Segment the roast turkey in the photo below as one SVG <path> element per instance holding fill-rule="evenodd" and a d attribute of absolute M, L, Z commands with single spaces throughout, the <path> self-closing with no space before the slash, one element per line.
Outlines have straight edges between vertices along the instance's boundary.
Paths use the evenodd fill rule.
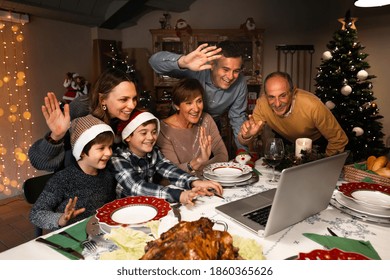
<path fill-rule="evenodd" d="M 238 253 L 238 248 L 233 247 L 233 237 L 226 231 L 213 230 L 214 223 L 209 218 L 200 218 L 199 220 L 191 222 L 183 221 L 177 224 L 169 230 L 161 235 L 159 239 L 148 242 L 145 248 L 145 254 L 140 258 L 143 260 L 227 260 L 242 259 Z"/>

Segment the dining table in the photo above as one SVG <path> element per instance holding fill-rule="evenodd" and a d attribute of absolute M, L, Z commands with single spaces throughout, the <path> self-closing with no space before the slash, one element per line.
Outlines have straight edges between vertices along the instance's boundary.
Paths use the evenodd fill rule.
<path fill-rule="evenodd" d="M 193 206 L 183 205 L 179 208 L 182 221 L 195 221 L 202 217 L 207 217 L 213 221 L 224 222 L 227 226 L 227 231 L 232 235 L 255 240 L 261 247 L 266 260 L 282 260 L 294 258 L 301 253 L 308 253 L 314 250 L 322 250 L 327 248 L 307 237 L 308 234 L 328 236 L 332 233 L 341 237 L 369 242 L 382 260 L 390 260 L 390 225 L 377 223 L 358 218 L 330 204 L 322 211 L 309 217 L 270 236 L 262 237 L 229 219 L 216 211 L 214 207 L 277 187 L 277 184 L 270 184 L 268 181 L 272 173 L 270 168 L 265 167 L 261 159 L 255 162 L 254 170 L 259 178 L 254 182 L 224 187 L 223 197 L 213 196 L 198 196 Z M 0 259 L 5 260 L 67 260 L 69 257 L 52 248 L 33 239 L 20 245 L 0 253 Z M 69 231 L 77 226 L 85 232 L 85 220 L 42 236 L 44 239 L 57 234 L 65 230 Z M 336 185 L 345 183 L 342 172 Z M 171 210 L 166 217 L 173 221 L 174 214 Z M 161 226 L 167 226 L 166 223 L 161 222 Z M 79 226 L 84 223 L 83 227 Z"/>

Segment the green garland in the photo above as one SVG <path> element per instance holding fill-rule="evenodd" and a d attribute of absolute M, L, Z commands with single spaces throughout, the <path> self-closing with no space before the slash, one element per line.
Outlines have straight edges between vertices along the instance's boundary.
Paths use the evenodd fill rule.
<path fill-rule="evenodd" d="M 301 153 L 302 154 L 301 158 L 297 158 L 295 155 L 295 149 L 293 145 L 286 145 L 285 148 L 285 155 L 283 159 L 279 165 L 274 168 L 279 171 L 280 171 L 287 168 L 305 163 L 317 160 L 326 157 L 326 154 L 322 153 L 318 153 L 315 148 L 310 152 L 302 150 Z"/>

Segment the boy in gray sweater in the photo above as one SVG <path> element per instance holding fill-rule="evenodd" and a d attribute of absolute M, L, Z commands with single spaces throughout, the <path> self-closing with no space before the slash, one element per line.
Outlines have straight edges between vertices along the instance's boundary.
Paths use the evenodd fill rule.
<path fill-rule="evenodd" d="M 83 219 L 95 214 L 96 210 L 106 203 L 115 199 L 115 191 L 116 183 L 115 179 L 105 167 L 112 154 L 112 146 L 114 138 L 113 128 L 91 115 L 86 116 L 74 119 L 71 123 L 70 131 L 72 151 L 77 163 L 66 168 L 56 173 L 50 178 L 41 194 L 36 202 L 33 206 L 30 213 L 30 221 L 37 226 L 44 229 L 54 230 Z"/>

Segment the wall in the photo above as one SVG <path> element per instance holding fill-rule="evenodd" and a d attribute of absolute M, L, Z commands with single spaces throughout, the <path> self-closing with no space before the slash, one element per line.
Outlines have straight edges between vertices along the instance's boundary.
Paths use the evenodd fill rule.
<path fill-rule="evenodd" d="M 36 124 L 36 130 L 35 139 L 42 137 L 43 133 L 47 132 L 47 127 L 41 111 L 41 107 L 44 97 L 49 91 L 53 91 L 60 100 L 65 92 L 63 84 L 66 72 L 76 72 L 90 80 L 92 72 L 91 66 L 92 60 L 92 45 L 90 28 L 77 25 L 42 19 L 33 17 L 26 27 L 26 38 L 27 62 L 30 68 L 29 75 L 29 81 L 31 89 L 32 101 L 33 117 Z"/>
<path fill-rule="evenodd" d="M 91 29 L 77 25 L 31 17 L 29 22 L 24 27 L 24 46 L 26 54 L 25 59 L 25 63 L 29 68 L 26 72 L 26 81 L 30 89 L 29 104 L 31 114 L 32 128 L 32 142 L 43 136 L 48 130 L 41 111 L 41 107 L 44 97 L 48 91 L 52 91 L 56 93 L 57 97 L 61 98 L 65 90 L 63 83 L 66 72 L 70 71 L 79 73 L 89 79 L 92 72 L 91 66 L 92 62 L 92 52 Z M 18 188 L 12 188 L 11 197 L 22 192 L 21 187 L 23 182 L 26 178 L 27 174 L 21 174 Z M 11 137 L 8 131 L 0 130 L 2 137 Z M 12 179 L 15 175 L 11 174 L 4 174 Z M 11 148 L 9 152 L 7 156 L 13 157 Z M 6 197 L 3 193 L 0 193 L 0 199 Z M 35 174 L 43 173 L 33 169 Z"/>

